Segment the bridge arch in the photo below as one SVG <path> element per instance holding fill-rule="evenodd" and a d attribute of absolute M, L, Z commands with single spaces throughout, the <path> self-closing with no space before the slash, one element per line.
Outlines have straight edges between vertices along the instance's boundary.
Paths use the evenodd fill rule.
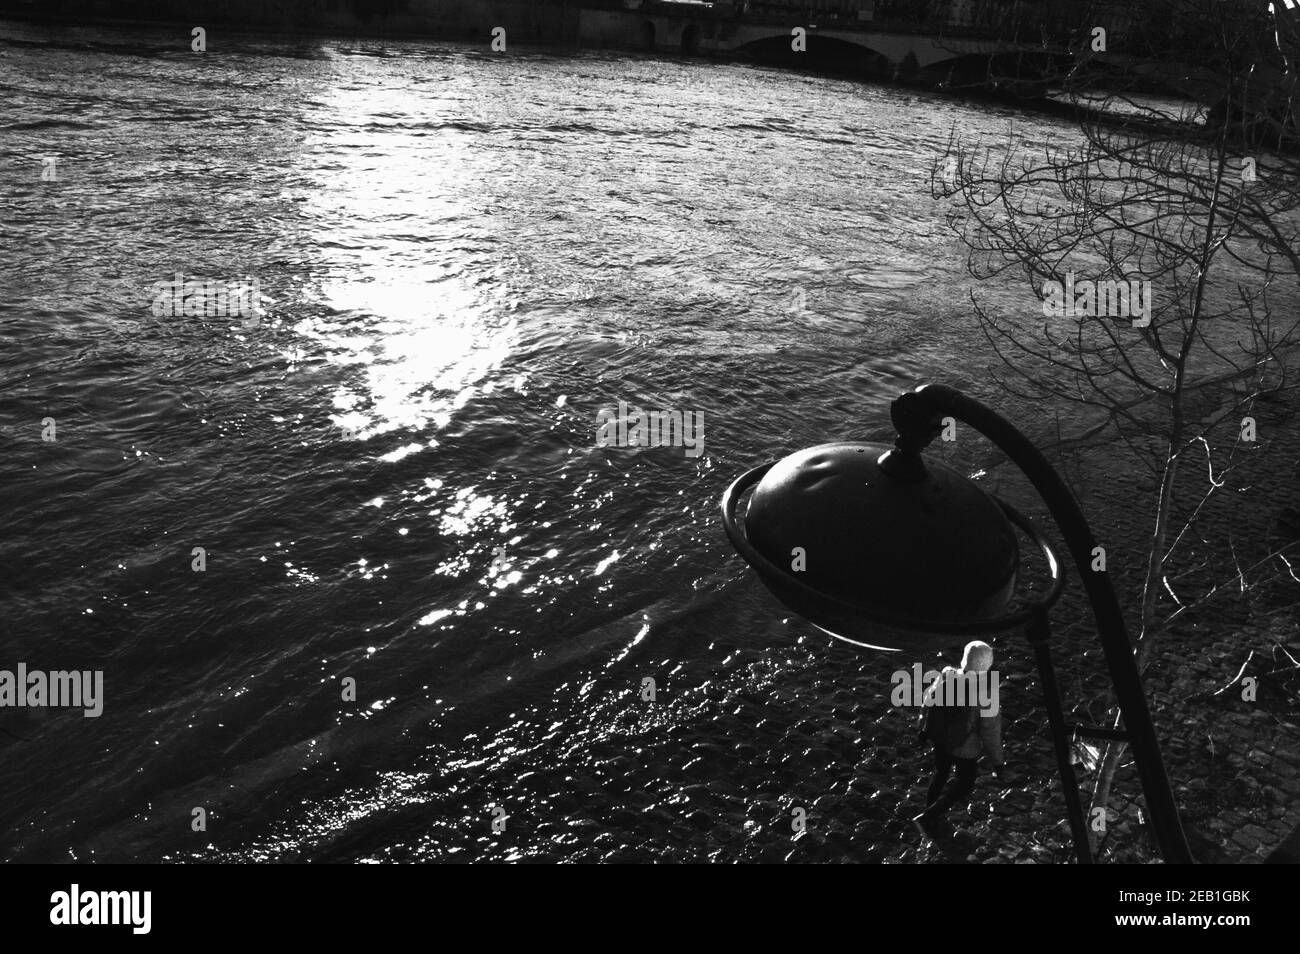
<path fill-rule="evenodd" d="M 886 54 L 865 44 L 838 37 L 809 32 L 806 38 L 806 50 L 799 52 L 792 50 L 790 32 L 752 39 L 737 46 L 733 51 L 736 56 L 756 62 L 835 72 L 887 76 L 892 73 L 893 63 Z"/>
<path fill-rule="evenodd" d="M 680 42 L 680 52 L 685 55 L 693 55 L 697 53 L 699 48 L 699 31 L 697 26 L 693 23 L 688 23 L 682 30 Z"/>

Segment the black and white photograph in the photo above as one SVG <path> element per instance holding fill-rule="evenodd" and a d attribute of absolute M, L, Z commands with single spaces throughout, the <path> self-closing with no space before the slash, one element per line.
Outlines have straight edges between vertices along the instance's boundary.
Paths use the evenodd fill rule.
<path fill-rule="evenodd" d="M 160 935 L 169 886 L 284 885 L 270 865 L 551 864 L 843 864 L 929 866 L 875 896 L 937 912 L 927 894 L 972 881 L 959 865 L 1088 866 L 1098 874 L 994 875 L 982 890 L 1036 897 L 1094 884 L 1084 938 L 1155 926 L 1208 931 L 1230 945 L 1267 921 L 1270 866 L 1300 861 L 1300 2 L 1254 0 L 0 0 L 0 878 L 43 885 L 31 904 L 0 905 L 8 921 L 96 938 Z"/>

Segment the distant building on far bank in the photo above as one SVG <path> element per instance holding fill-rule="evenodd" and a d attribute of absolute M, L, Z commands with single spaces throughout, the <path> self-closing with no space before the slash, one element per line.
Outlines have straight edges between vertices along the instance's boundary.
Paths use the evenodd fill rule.
<path fill-rule="evenodd" d="M 344 33 L 424 34 L 454 38 L 488 36 L 494 27 L 505 27 L 510 38 L 520 43 L 557 43 L 575 37 L 578 3 L 568 0 L 0 0 L 0 16 L 75 22 L 181 22 L 197 26 L 224 25 L 282 30 L 298 29 Z"/>

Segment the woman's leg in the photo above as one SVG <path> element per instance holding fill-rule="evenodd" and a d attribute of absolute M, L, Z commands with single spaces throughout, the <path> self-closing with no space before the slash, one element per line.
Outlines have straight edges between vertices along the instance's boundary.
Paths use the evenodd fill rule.
<path fill-rule="evenodd" d="M 949 806 L 968 800 L 970 795 L 974 788 L 977 775 L 977 759 L 958 758 L 954 760 L 956 771 L 956 776 L 946 796 Z"/>
<path fill-rule="evenodd" d="M 953 760 L 946 747 L 940 744 L 936 744 L 933 749 L 934 769 L 933 777 L 928 789 L 926 799 L 927 807 L 932 806 L 939 797 L 952 769 Z"/>
<path fill-rule="evenodd" d="M 945 813 L 955 804 L 968 800 L 976 782 L 977 772 L 977 759 L 949 758 L 948 765 L 943 773 L 946 780 L 950 767 L 956 766 L 956 774 L 941 795 L 929 805 L 925 812 L 926 817 L 936 818 Z"/>

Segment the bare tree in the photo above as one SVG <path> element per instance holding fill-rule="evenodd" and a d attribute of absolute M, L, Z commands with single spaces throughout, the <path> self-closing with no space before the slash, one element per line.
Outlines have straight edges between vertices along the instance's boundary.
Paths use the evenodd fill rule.
<path fill-rule="evenodd" d="M 1012 134 L 1006 142 L 964 141 L 955 131 L 932 175 L 933 195 L 949 202 L 949 221 L 969 249 L 969 272 L 979 281 L 1010 275 L 1029 282 L 1033 305 L 1022 310 L 971 296 L 979 326 L 1001 361 L 1000 385 L 1025 399 L 1069 402 L 1089 424 L 1076 440 L 1102 434 L 1119 438 L 1155 480 L 1137 621 L 1139 667 L 1144 670 L 1168 621 L 1222 589 L 1205 583 L 1195 598 L 1173 589 L 1195 520 L 1229 473 L 1256 449 L 1243 422 L 1257 400 L 1292 389 L 1300 334 L 1294 303 L 1300 290 L 1300 171 L 1296 154 L 1294 29 L 1279 25 L 1265 4 L 1228 0 L 1156 0 L 1143 23 L 1127 31 L 1130 49 L 1083 44 L 1055 78 L 1062 99 L 1079 107 L 1078 134 L 1069 145 L 1030 143 Z M 1091 806 L 1105 808 L 1125 746 L 1112 742 L 1102 760 Z M 1201 476 L 1195 505 L 1179 508 L 1175 489 L 1190 467 Z"/>

